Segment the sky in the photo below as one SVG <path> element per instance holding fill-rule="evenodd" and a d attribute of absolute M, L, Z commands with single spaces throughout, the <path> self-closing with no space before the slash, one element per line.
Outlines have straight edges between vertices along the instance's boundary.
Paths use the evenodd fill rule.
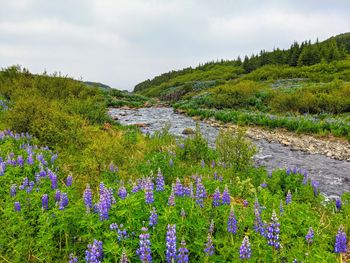
<path fill-rule="evenodd" d="M 22 65 L 34 73 L 41 73 L 45 71 L 49 73 L 60 72 L 73 78 L 104 83 L 114 88 L 132 90 L 137 83 L 165 72 L 219 59 L 233 59 L 239 56 L 250 55 L 262 49 L 271 50 L 275 47 L 288 48 L 293 41 L 314 40 L 323 40 L 337 34 L 350 31 L 350 0 L 212 0 L 62 0 L 58 1 L 40 0 L 0 0 L 0 69 L 13 65 Z"/>

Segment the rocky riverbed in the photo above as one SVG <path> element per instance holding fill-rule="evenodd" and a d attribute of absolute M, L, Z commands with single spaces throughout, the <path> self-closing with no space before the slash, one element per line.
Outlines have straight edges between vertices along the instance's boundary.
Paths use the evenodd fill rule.
<path fill-rule="evenodd" d="M 311 154 L 320 154 L 334 159 L 350 161 L 350 144 L 347 140 L 339 138 L 331 137 L 316 137 L 311 135 L 299 134 L 295 133 L 282 129 L 266 129 L 259 127 L 247 127 L 247 136 L 255 140 L 259 140 L 264 139 L 270 142 L 277 142 L 286 146 L 288 146 L 293 150 L 303 151 L 307 152 Z M 227 128 L 235 130 L 239 127 L 237 125 L 228 123 L 224 124 L 213 119 L 209 119 L 202 121 L 213 127 L 222 128 Z M 199 120 L 198 118 L 194 117 L 194 120 Z"/>
<path fill-rule="evenodd" d="M 253 139 L 259 150 L 255 157 L 255 161 L 257 165 L 265 166 L 267 170 L 272 170 L 277 168 L 296 167 L 307 170 L 311 178 L 320 182 L 320 190 L 329 197 L 339 196 L 344 192 L 350 192 L 350 161 L 350 151 L 349 144 L 345 141 L 335 139 L 331 140 L 327 140 L 306 135 L 299 135 L 281 130 L 268 130 L 260 128 L 252 127 L 247 129 L 247 136 Z M 108 109 L 110 116 L 124 125 L 137 125 L 144 133 L 148 132 L 152 134 L 157 130 L 162 129 L 166 124 L 170 125 L 170 133 L 178 136 L 185 137 L 190 136 L 190 129 L 194 130 L 197 122 L 199 122 L 202 133 L 208 141 L 209 145 L 215 147 L 215 141 L 220 129 L 227 128 L 236 130 L 237 126 L 229 124 L 222 124 L 212 119 L 203 121 L 180 114 L 174 112 L 173 108 L 161 107 L 150 107 L 137 109 L 115 108 Z M 187 128 L 187 132 L 183 131 Z"/>

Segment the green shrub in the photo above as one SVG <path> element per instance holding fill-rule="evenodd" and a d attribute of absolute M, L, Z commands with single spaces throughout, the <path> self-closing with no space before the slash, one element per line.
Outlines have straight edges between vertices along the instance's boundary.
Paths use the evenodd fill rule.
<path fill-rule="evenodd" d="M 237 134 L 229 130 L 221 131 L 216 140 L 216 147 L 220 157 L 225 163 L 232 165 L 235 171 L 243 171 L 247 169 L 252 163 L 252 158 L 256 151 L 254 144 L 245 137 L 245 131 L 241 129 L 238 129 Z"/>

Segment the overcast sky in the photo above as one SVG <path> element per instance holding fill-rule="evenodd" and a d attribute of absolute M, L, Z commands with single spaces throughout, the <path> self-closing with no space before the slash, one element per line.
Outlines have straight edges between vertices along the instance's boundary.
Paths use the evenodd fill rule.
<path fill-rule="evenodd" d="M 19 64 L 28 68 L 31 72 L 40 73 L 45 70 L 49 73 L 61 72 L 75 78 L 105 83 L 115 88 L 132 90 L 135 84 L 146 79 L 170 70 L 197 65 L 202 62 L 219 59 L 231 59 L 265 49 L 270 50 L 275 47 L 286 48 L 295 40 L 300 41 L 307 39 L 314 40 L 318 37 L 321 41 L 333 35 L 350 31 L 350 0 L 234 0 L 230 1 L 226 0 L 109 0 L 0 0 L 0 67 Z"/>

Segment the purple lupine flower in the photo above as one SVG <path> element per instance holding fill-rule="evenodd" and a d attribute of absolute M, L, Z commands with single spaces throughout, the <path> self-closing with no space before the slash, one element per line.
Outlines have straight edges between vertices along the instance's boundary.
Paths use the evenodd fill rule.
<path fill-rule="evenodd" d="M 54 164 L 55 160 L 58 158 L 58 154 L 55 154 L 51 156 L 51 164 Z"/>
<path fill-rule="evenodd" d="M 170 159 L 169 164 L 170 167 L 173 167 L 174 163 L 172 159 Z"/>
<path fill-rule="evenodd" d="M 110 224 L 110 230 L 117 230 L 119 228 L 117 223 L 114 223 Z"/>
<path fill-rule="evenodd" d="M 249 203 L 246 199 L 245 201 L 244 199 L 243 204 L 244 207 L 248 207 Z"/>
<path fill-rule="evenodd" d="M 127 196 L 127 191 L 126 189 L 123 185 L 119 187 L 118 191 L 118 195 L 123 201 Z"/>
<path fill-rule="evenodd" d="M 292 201 L 292 195 L 290 191 L 289 189 L 286 197 L 286 205 L 290 204 Z"/>
<path fill-rule="evenodd" d="M 128 238 L 129 235 L 128 235 L 126 230 L 123 225 L 124 224 L 120 224 L 118 228 L 117 227 L 118 241 L 120 241 Z"/>
<path fill-rule="evenodd" d="M 72 175 L 69 175 L 66 179 L 66 186 L 68 186 L 68 187 L 72 186 L 73 179 Z"/>
<path fill-rule="evenodd" d="M 105 188 L 104 184 L 101 181 L 100 186 L 100 201 L 98 207 L 99 212 L 101 221 L 106 220 L 108 220 L 109 216 L 109 211 L 111 207 L 112 203 L 111 193 L 109 189 Z"/>
<path fill-rule="evenodd" d="M 215 227 L 214 220 L 212 219 L 210 224 L 208 232 L 211 234 L 213 234 L 215 229 Z"/>
<path fill-rule="evenodd" d="M 109 168 L 110 172 L 118 172 L 118 167 L 113 164 L 113 162 L 111 162 Z"/>
<path fill-rule="evenodd" d="M 126 252 L 125 248 L 123 248 L 123 251 L 120 259 L 120 263 L 128 263 L 129 262 Z"/>
<path fill-rule="evenodd" d="M 210 233 L 208 233 L 207 241 L 204 251 L 208 257 L 209 256 L 210 256 L 214 254 L 215 250 L 215 248 L 213 242 L 212 237 Z"/>
<path fill-rule="evenodd" d="M 189 252 L 187 248 L 186 247 L 186 243 L 183 237 L 182 240 L 180 244 L 180 248 L 178 250 L 177 263 L 187 263 L 189 262 L 189 258 L 188 254 Z"/>
<path fill-rule="evenodd" d="M 29 181 L 27 177 L 23 178 L 22 184 L 19 188 L 20 190 L 24 190 L 25 188 L 29 186 Z"/>
<path fill-rule="evenodd" d="M 241 259 L 249 259 L 251 256 L 251 248 L 249 240 L 249 237 L 247 236 L 245 236 L 240 247 L 240 252 L 239 250 L 240 258 Z"/>
<path fill-rule="evenodd" d="M 56 189 L 57 187 L 57 175 L 53 173 L 51 173 L 50 180 L 51 180 L 52 188 L 52 189 Z"/>
<path fill-rule="evenodd" d="M 32 180 L 31 182 L 30 180 L 29 185 L 26 190 L 27 193 L 33 192 L 32 191 L 35 184 Z"/>
<path fill-rule="evenodd" d="M 14 204 L 14 210 L 17 212 L 21 211 L 21 206 L 19 201 L 16 201 Z"/>
<path fill-rule="evenodd" d="M 157 225 L 158 221 L 158 215 L 154 206 L 151 211 L 151 214 L 149 218 L 149 226 L 153 226 L 153 227 Z"/>
<path fill-rule="evenodd" d="M 299 169 L 295 166 L 292 171 L 293 174 L 297 174 Z"/>
<path fill-rule="evenodd" d="M 319 192 L 318 186 L 319 188 L 319 182 L 317 181 L 312 180 L 311 183 L 312 188 L 313 186 L 314 195 L 317 196 Z"/>
<path fill-rule="evenodd" d="M 337 198 L 335 202 L 335 203 L 337 210 L 340 210 L 342 207 L 342 202 L 340 198 Z"/>
<path fill-rule="evenodd" d="M 303 185 L 307 185 L 308 181 L 308 175 L 306 171 L 305 171 L 303 175 L 303 179 L 302 183 Z"/>
<path fill-rule="evenodd" d="M 262 182 L 264 183 L 260 184 L 260 187 L 265 188 L 267 187 L 267 183 L 266 182 Z"/>
<path fill-rule="evenodd" d="M 85 251 L 85 255 L 86 263 L 101 263 L 103 259 L 103 245 L 102 241 L 94 240 L 93 243 L 88 245 L 88 249 Z"/>
<path fill-rule="evenodd" d="M 42 166 L 41 169 L 39 173 L 40 177 L 46 177 L 46 173 L 45 170 L 43 170 Z"/>
<path fill-rule="evenodd" d="M 211 168 L 214 168 L 216 165 L 215 161 L 213 160 L 211 164 Z"/>
<path fill-rule="evenodd" d="M 255 209 L 254 212 L 255 212 L 254 229 L 256 232 L 262 234 L 264 237 L 263 233 L 265 233 L 265 231 L 263 223 L 261 218 L 260 213 L 258 209 Z"/>
<path fill-rule="evenodd" d="M 68 204 L 68 197 L 67 193 L 61 193 L 61 198 L 59 204 L 59 210 L 64 210 L 64 209 Z"/>
<path fill-rule="evenodd" d="M 234 213 L 234 209 L 233 211 L 232 207 L 228 218 L 227 227 L 227 231 L 233 234 L 236 234 L 237 232 L 237 221 L 236 217 Z"/>
<path fill-rule="evenodd" d="M 78 258 L 71 253 L 69 256 L 69 263 L 77 263 L 78 262 Z"/>
<path fill-rule="evenodd" d="M 140 189 L 139 185 L 134 182 L 133 185 L 132 189 L 132 193 L 137 193 Z"/>
<path fill-rule="evenodd" d="M 183 220 L 186 216 L 186 214 L 184 208 L 183 209 L 182 207 L 181 212 L 180 214 L 182 218 Z"/>
<path fill-rule="evenodd" d="M 214 180 L 218 180 L 218 175 L 216 171 L 214 173 Z"/>
<path fill-rule="evenodd" d="M 334 247 L 334 252 L 337 253 L 346 253 L 347 251 L 347 239 L 346 234 L 342 225 L 341 225 L 338 230 L 338 232 L 336 236 L 336 239 Z"/>
<path fill-rule="evenodd" d="M 44 210 L 48 210 L 48 195 L 46 194 L 45 193 L 42 197 L 42 209 Z"/>
<path fill-rule="evenodd" d="M 61 198 L 61 194 L 60 190 L 56 189 L 55 196 L 55 202 L 59 202 Z"/>
<path fill-rule="evenodd" d="M 191 191 L 189 186 L 184 186 L 183 189 L 184 196 L 188 196 L 189 197 L 191 193 L 189 192 Z"/>
<path fill-rule="evenodd" d="M 22 156 L 21 155 L 17 157 L 17 162 L 18 166 L 23 167 L 24 163 L 24 160 Z"/>
<path fill-rule="evenodd" d="M 141 262 L 146 263 L 152 262 L 151 248 L 149 247 L 151 246 L 150 239 L 150 235 L 146 232 L 149 230 L 145 227 L 142 227 L 141 232 L 142 230 L 142 232 L 139 237 L 140 239 L 139 243 L 140 247 L 138 248 L 136 252 L 138 255 L 141 261 Z"/>
<path fill-rule="evenodd" d="M 310 227 L 308 231 L 306 236 L 305 237 L 306 240 L 308 244 L 311 244 L 313 241 L 314 235 L 314 231 L 312 227 Z"/>
<path fill-rule="evenodd" d="M 159 167 L 158 170 L 156 181 L 156 191 L 164 191 L 164 187 L 165 183 L 164 182 L 164 178 L 160 169 Z"/>
<path fill-rule="evenodd" d="M 92 192 L 89 184 L 87 184 L 86 187 L 85 191 L 84 189 L 83 197 L 86 208 L 87 213 L 89 213 L 93 206 L 92 201 Z"/>
<path fill-rule="evenodd" d="M 280 228 L 280 224 L 278 223 L 278 219 L 275 212 L 273 210 L 271 219 L 272 221 L 269 226 L 267 230 L 268 234 L 267 232 L 268 245 L 272 246 L 276 249 L 278 249 L 282 246 L 280 246 L 279 238 Z"/>
<path fill-rule="evenodd" d="M 182 196 L 184 195 L 183 186 L 180 181 L 178 177 L 176 180 L 175 187 L 174 195 L 175 194 L 177 196 Z"/>
<path fill-rule="evenodd" d="M 171 193 L 168 200 L 168 205 L 171 206 L 175 206 L 175 200 L 174 189 L 172 189 Z"/>
<path fill-rule="evenodd" d="M 202 160 L 201 163 L 201 167 L 204 168 L 205 164 L 204 160 Z"/>
<path fill-rule="evenodd" d="M 206 192 L 206 190 L 203 184 L 202 183 L 200 178 L 199 177 L 197 181 L 196 192 L 196 204 L 200 206 L 200 207 L 204 207 L 203 203 L 205 198 L 207 197 Z"/>
<path fill-rule="evenodd" d="M 290 175 L 292 171 L 290 167 L 288 167 L 286 171 L 286 174 L 289 175 Z"/>
<path fill-rule="evenodd" d="M 171 263 L 174 259 L 175 262 L 176 256 L 176 250 L 177 252 L 176 245 L 176 225 L 172 225 L 168 224 L 167 228 L 166 241 L 166 258 L 167 262 Z"/>
<path fill-rule="evenodd" d="M 11 184 L 10 191 L 10 196 L 12 197 L 16 196 L 16 187 L 17 187 L 14 183 L 12 186 Z"/>
<path fill-rule="evenodd" d="M 283 203 L 281 199 L 279 207 L 280 214 L 281 216 L 284 212 Z"/>
<path fill-rule="evenodd" d="M 260 214 L 262 210 L 262 205 L 261 207 L 258 200 L 256 197 L 254 204 L 254 211 L 256 208 L 259 212 Z"/>
<path fill-rule="evenodd" d="M 212 202 L 213 207 L 221 206 L 220 205 L 221 198 L 220 200 L 221 194 L 219 188 L 216 188 L 216 189 L 213 195 L 213 204 Z"/>
<path fill-rule="evenodd" d="M 27 163 L 30 165 L 33 165 L 34 163 L 34 161 L 33 154 L 29 154 L 27 159 Z"/>
<path fill-rule="evenodd" d="M 231 201 L 230 195 L 227 185 L 225 185 L 225 188 L 222 195 L 222 204 L 225 205 L 230 205 L 230 201 Z"/>
<path fill-rule="evenodd" d="M 5 172 L 6 164 L 5 162 L 0 162 L 0 176 L 3 176 Z"/>
<path fill-rule="evenodd" d="M 150 204 L 154 202 L 153 189 L 153 183 L 149 177 L 146 182 L 145 189 L 145 200 L 146 204 Z"/>

